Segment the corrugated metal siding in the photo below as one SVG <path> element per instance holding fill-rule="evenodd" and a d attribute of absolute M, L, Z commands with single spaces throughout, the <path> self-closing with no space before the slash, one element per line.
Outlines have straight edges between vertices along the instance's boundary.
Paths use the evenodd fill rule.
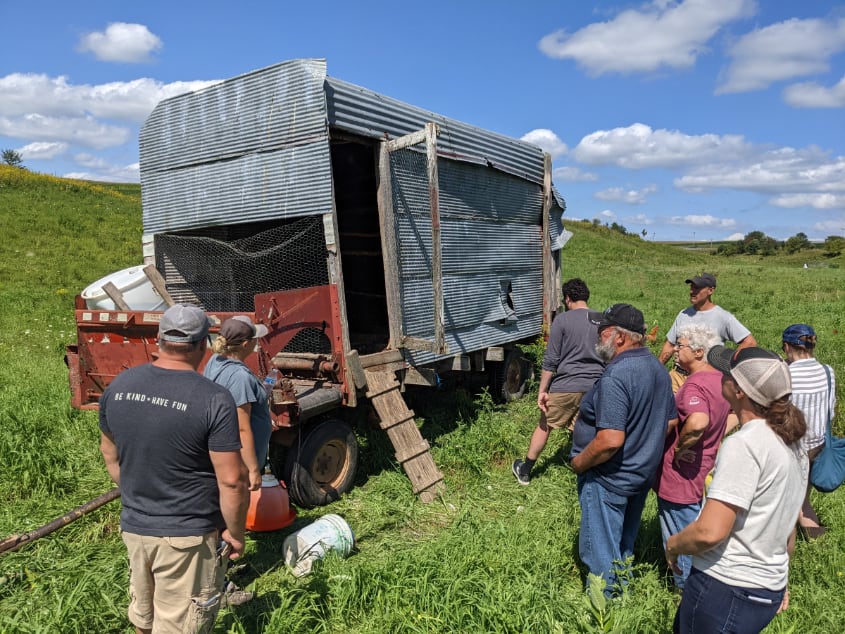
<path fill-rule="evenodd" d="M 330 126 L 370 138 L 383 139 L 386 132 L 392 139 L 424 128 L 425 123 L 433 121 L 439 124 L 441 133 L 438 138 L 438 150 L 440 154 L 453 155 L 457 158 L 491 166 L 539 184 L 543 183 L 544 169 L 544 153 L 540 148 L 512 138 L 475 127 L 379 94 L 365 88 L 331 77 L 326 77 L 326 96 Z"/>
<path fill-rule="evenodd" d="M 519 338 L 538 335 L 542 318 L 542 243 L 540 221 L 543 191 L 539 185 L 476 165 L 440 158 L 438 162 L 441 233 L 441 253 L 445 332 L 450 355 L 506 343 Z M 424 155 L 409 149 L 393 154 L 391 163 L 398 251 L 403 334 L 432 340 L 434 328 L 433 293 L 431 279 L 431 223 Z M 427 363 L 440 357 L 427 352 L 408 351 L 415 364 Z M 514 311 L 506 307 L 509 288 Z"/>
<path fill-rule="evenodd" d="M 140 151 L 144 232 L 150 234 L 159 232 L 325 213 L 331 209 L 331 170 L 324 89 L 325 60 L 294 60 L 242 75 L 201 91 L 165 100 L 156 107 L 141 129 Z"/>

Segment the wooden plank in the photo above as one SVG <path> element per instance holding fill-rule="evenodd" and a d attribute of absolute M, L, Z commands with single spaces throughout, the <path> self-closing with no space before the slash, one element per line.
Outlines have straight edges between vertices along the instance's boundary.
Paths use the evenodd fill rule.
<path fill-rule="evenodd" d="M 544 160 L 543 202 L 542 213 L 542 268 L 543 290 L 543 323 L 547 333 L 551 326 L 553 313 L 559 308 L 552 303 L 557 299 L 555 290 L 554 275 L 554 267 L 551 254 L 550 225 L 549 217 L 552 199 L 552 161 L 550 153 L 544 153 Z"/>
<path fill-rule="evenodd" d="M 367 379 L 362 365 L 357 350 L 350 350 L 345 356 L 347 366 L 350 370 L 356 389 L 363 389 L 367 387 Z"/>
<path fill-rule="evenodd" d="M 385 142 L 390 152 L 408 148 L 425 142 L 426 140 L 426 130 L 420 130 Z M 434 124 L 426 124 L 430 126 Z"/>
<path fill-rule="evenodd" d="M 380 145 L 380 150 L 378 155 L 376 172 L 378 176 L 377 195 L 380 228 L 388 314 L 389 338 L 389 348 L 398 348 L 402 332 L 402 311 L 399 282 L 398 254 L 396 240 L 392 187 L 388 142 L 382 141 Z"/>
<path fill-rule="evenodd" d="M 429 201 L 432 229 L 432 282 L 434 302 L 434 353 L 439 354 L 447 353 L 444 328 L 444 311 L 442 278 L 441 229 L 439 209 L 439 186 L 437 160 L 437 136 L 440 128 L 434 123 L 428 122 L 425 128 Z"/>
<path fill-rule="evenodd" d="M 103 285 L 102 289 L 113 302 L 118 310 L 130 311 L 131 309 L 126 302 L 121 291 L 110 281 Z"/>
<path fill-rule="evenodd" d="M 394 349 L 366 355 L 360 357 L 360 361 L 363 368 L 367 368 L 388 363 L 404 361 L 403 354 L 398 350 Z"/>
<path fill-rule="evenodd" d="M 418 350 L 432 352 L 436 352 L 436 345 L 433 341 L 411 336 L 405 336 L 401 338 L 402 347 L 412 350 Z"/>
<path fill-rule="evenodd" d="M 425 440 L 423 439 L 415 445 L 406 445 L 401 452 L 397 450 L 396 457 L 400 463 L 404 463 L 409 460 L 429 451 L 430 449 L 430 444 Z"/>
<path fill-rule="evenodd" d="M 403 383 L 409 385 L 423 385 L 433 387 L 437 386 L 437 375 L 434 369 L 430 368 L 416 368 L 412 366 L 408 368 L 403 379 Z"/>
<path fill-rule="evenodd" d="M 152 263 L 143 268 L 145 274 L 168 307 L 173 306 L 175 302 L 169 293 L 166 288 L 166 283 L 163 277 L 158 270 Z"/>

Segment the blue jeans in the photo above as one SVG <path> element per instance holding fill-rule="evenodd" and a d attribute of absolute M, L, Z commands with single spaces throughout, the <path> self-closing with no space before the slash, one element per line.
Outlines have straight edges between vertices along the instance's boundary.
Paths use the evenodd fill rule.
<path fill-rule="evenodd" d="M 608 597 L 612 596 L 614 589 L 618 589 L 617 570 L 624 569 L 626 560 L 633 555 L 633 547 L 639 529 L 642 512 L 649 489 L 630 496 L 623 496 L 608 490 L 587 473 L 578 477 L 578 491 L 581 510 L 581 519 L 579 537 L 579 556 L 591 573 L 603 577 L 606 583 L 605 593 Z"/>
<path fill-rule="evenodd" d="M 702 634 L 719 633 L 756 634 L 765 628 L 775 616 L 782 602 L 785 589 L 776 591 L 761 589 L 730 586 L 694 568 L 687 580 L 683 596 L 675 617 L 673 628 L 674 634 Z"/>
<path fill-rule="evenodd" d="M 664 549 L 667 541 L 670 536 L 679 532 L 696 519 L 701 507 L 701 503 L 687 504 L 672 503 L 657 496 L 658 516 Z M 680 555 L 677 562 L 682 571 L 681 576 L 673 572 L 675 586 L 682 590 L 691 568 L 692 560 L 691 555 Z"/>

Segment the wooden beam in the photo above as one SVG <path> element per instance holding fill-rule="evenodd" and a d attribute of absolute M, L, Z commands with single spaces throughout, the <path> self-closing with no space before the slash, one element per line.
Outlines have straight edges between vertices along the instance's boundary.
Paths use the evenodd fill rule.
<path fill-rule="evenodd" d="M 166 283 L 163 277 L 153 264 L 148 264 L 143 270 L 145 274 L 168 307 L 174 305 L 175 302 L 169 293 L 166 288 Z"/>
<path fill-rule="evenodd" d="M 387 142 L 381 142 L 378 157 L 377 173 L 378 177 L 377 197 L 387 304 L 388 313 L 389 343 L 388 348 L 398 348 L 402 333 L 402 308 L 400 299 L 398 258 L 390 168 L 390 156 Z"/>
<path fill-rule="evenodd" d="M 387 141 L 388 151 L 394 151 L 404 149 L 426 142 L 427 134 L 426 130 L 420 130 L 401 137 Z M 434 124 L 426 124 L 429 125 L 436 125 Z"/>
<path fill-rule="evenodd" d="M 445 343 L 441 245 L 441 230 L 439 208 L 439 188 L 437 158 L 437 136 L 440 128 L 434 123 L 430 122 L 426 124 L 425 132 L 429 199 L 432 228 L 432 281 L 434 305 L 434 352 L 439 355 L 448 351 Z"/>
<path fill-rule="evenodd" d="M 550 233 L 550 213 L 552 198 L 552 161 L 550 153 L 545 153 L 544 158 L 543 202 L 542 213 L 542 268 L 543 290 L 543 323 L 547 333 L 551 326 L 552 316 L 558 307 L 553 305 L 556 300 L 556 295 L 553 277 L 555 269 L 552 259 Z"/>
<path fill-rule="evenodd" d="M 102 289 L 113 302 L 118 310 L 130 311 L 131 309 L 126 302 L 121 291 L 110 281 L 103 285 Z"/>

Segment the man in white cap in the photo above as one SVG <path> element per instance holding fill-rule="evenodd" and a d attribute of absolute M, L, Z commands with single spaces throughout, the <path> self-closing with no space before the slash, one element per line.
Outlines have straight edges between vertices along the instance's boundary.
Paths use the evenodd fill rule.
<path fill-rule="evenodd" d="M 229 391 L 196 373 L 206 351 L 210 321 L 200 307 L 176 304 L 163 313 L 159 327 L 159 356 L 154 362 L 121 372 L 105 390 L 100 401 L 101 450 L 110 476 L 122 489 L 121 533 L 128 550 L 130 567 L 130 591 L 129 618 L 139 632 L 190 632 L 209 631 L 220 607 L 226 564 L 243 553 L 246 508 L 248 502 L 247 473 L 240 455 L 240 443 L 235 405 Z"/>
<path fill-rule="evenodd" d="M 699 324 L 707 325 L 716 333 L 722 343 L 729 341 L 736 343 L 738 349 L 757 346 L 756 340 L 749 330 L 731 313 L 713 302 L 712 297 L 716 287 L 716 278 L 712 273 L 703 272 L 685 280 L 685 283 L 690 285 L 690 306 L 679 313 L 666 336 L 666 341 L 658 356 L 661 363 L 665 364 L 673 355 L 679 331 L 684 327 Z M 687 374 L 676 364 L 670 373 L 675 393 L 683 383 Z"/>

